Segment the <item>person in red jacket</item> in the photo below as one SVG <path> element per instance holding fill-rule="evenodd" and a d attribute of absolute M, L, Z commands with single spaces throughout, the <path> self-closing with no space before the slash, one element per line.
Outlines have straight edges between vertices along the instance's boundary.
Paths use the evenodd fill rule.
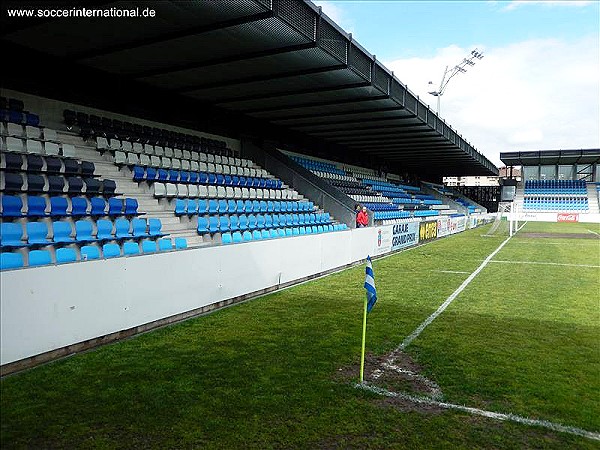
<path fill-rule="evenodd" d="M 367 227 L 368 225 L 369 220 L 367 212 L 367 207 L 363 206 L 361 211 L 357 214 L 356 220 L 357 224 L 357 228 Z"/>

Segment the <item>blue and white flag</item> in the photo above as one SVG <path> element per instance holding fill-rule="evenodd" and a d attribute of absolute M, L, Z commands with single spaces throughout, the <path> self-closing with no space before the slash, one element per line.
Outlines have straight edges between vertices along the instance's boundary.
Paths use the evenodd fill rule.
<path fill-rule="evenodd" d="M 366 276 L 364 286 L 366 290 L 367 300 L 367 312 L 371 311 L 377 300 L 377 294 L 375 285 L 374 276 L 371 259 L 369 255 L 367 258 L 366 272 Z"/>

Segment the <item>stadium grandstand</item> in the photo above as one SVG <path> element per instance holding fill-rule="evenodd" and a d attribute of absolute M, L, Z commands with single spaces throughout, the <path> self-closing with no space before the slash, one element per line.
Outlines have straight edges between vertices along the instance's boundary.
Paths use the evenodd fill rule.
<path fill-rule="evenodd" d="M 153 27 L 115 20 L 94 25 L 74 17 L 67 22 L 40 17 L 3 22 L 2 42 L 9 69 L 5 71 L 0 108 L 2 112 L 2 368 L 5 373 L 114 339 L 191 316 L 363 260 L 369 254 L 378 255 L 418 242 L 419 223 L 444 222 L 440 236 L 483 223 L 486 209 L 438 184 L 444 174 L 497 174 L 497 168 L 417 98 L 408 88 L 311 2 L 201 2 L 188 9 L 175 2 L 163 2 Z M 358 204 L 368 207 L 371 227 L 356 231 L 355 209 Z M 133 277 L 170 280 L 164 287 L 149 289 L 127 283 Z M 84 300 L 77 288 L 64 293 L 64 285 L 98 285 Z M 392 225 L 409 223 L 410 238 L 395 236 Z M 62 314 L 52 315 L 50 298 L 60 298 Z M 185 296 L 186 289 L 202 289 L 204 295 L 193 300 Z M 53 67 L 53 76 L 40 78 L 38 67 Z M 39 305 L 35 320 L 27 319 L 33 304 Z M 124 285 L 124 298 L 110 294 Z M 74 309 L 80 317 L 74 323 L 68 318 Z M 106 305 L 99 315 L 95 305 Z"/>
<path fill-rule="evenodd" d="M 2 445 L 8 448 L 576 448 L 591 448 L 599 442 L 597 404 L 597 327 L 592 297 L 597 287 L 600 210 L 600 153 L 598 149 L 502 153 L 501 158 L 512 174 L 501 178 L 497 167 L 416 96 L 401 80 L 309 0 L 272 0 L 123 2 L 57 2 L 69 19 L 37 15 L 9 19 L 5 8 L 45 8 L 46 2 L 3 2 L 0 33 L 4 62 L 0 101 L 0 372 L 2 384 Z M 443 184 L 444 176 L 499 177 L 494 190 L 465 190 Z M 124 20 L 113 13 L 144 10 L 153 20 Z M 362 356 L 359 364 L 358 314 L 362 307 Z M 104 11 L 103 20 L 87 20 L 85 11 Z M 521 167 L 522 181 L 511 177 L 516 167 Z"/>
<path fill-rule="evenodd" d="M 555 150 L 508 152 L 499 154 L 501 159 L 508 167 L 521 166 L 523 175 L 523 182 L 517 183 L 514 197 L 516 208 L 527 221 L 548 221 L 597 222 L 600 216 L 599 203 L 600 181 L 600 149 L 578 149 L 576 150 Z"/>
<path fill-rule="evenodd" d="M 5 373 L 192 316 L 365 260 L 365 256 L 387 254 L 431 237 L 442 237 L 490 221 L 486 208 L 441 183 L 443 175 L 497 175 L 499 170 L 424 104 L 404 84 L 311 2 L 277 2 L 250 0 L 238 2 L 200 2 L 186 8 L 177 2 L 160 2 L 160 13 L 151 28 L 140 22 L 85 22 L 80 17 L 65 21 L 38 17 L 2 22 L 2 42 L 6 65 L 1 95 L 2 285 L 2 368 Z M 526 176 L 523 209 L 597 213 L 597 190 L 574 179 L 547 185 Z M 371 227 L 356 231 L 356 205 L 367 206 Z M 166 280 L 159 286 L 131 285 L 131 279 Z M 185 294 L 191 290 L 203 292 L 193 299 Z M 53 76 L 41 76 L 40 68 L 53 71 Z M 95 286 L 82 297 L 83 286 Z"/>

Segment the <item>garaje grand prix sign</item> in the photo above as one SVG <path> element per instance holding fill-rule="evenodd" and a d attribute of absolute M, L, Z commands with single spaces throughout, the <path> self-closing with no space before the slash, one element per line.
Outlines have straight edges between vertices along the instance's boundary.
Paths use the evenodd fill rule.
<path fill-rule="evenodd" d="M 392 235 L 392 250 L 396 250 L 407 247 L 417 244 L 419 238 L 418 234 L 419 230 L 419 222 L 411 222 L 407 223 L 398 224 L 393 226 Z"/>

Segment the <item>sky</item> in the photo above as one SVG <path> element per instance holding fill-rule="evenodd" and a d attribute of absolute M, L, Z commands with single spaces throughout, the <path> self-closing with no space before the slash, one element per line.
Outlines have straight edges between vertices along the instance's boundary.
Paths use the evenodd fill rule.
<path fill-rule="evenodd" d="M 600 148 L 600 1 L 491 1 L 426 1 L 330 0 L 313 2 L 373 55 L 426 104 L 436 111 L 438 99 L 427 92 L 438 90 L 446 68 L 450 70 L 476 49 L 484 56 L 466 71 L 452 78 L 440 100 L 440 116 L 474 147 L 499 167 L 504 166 L 499 158 L 500 152 L 559 149 Z"/>

